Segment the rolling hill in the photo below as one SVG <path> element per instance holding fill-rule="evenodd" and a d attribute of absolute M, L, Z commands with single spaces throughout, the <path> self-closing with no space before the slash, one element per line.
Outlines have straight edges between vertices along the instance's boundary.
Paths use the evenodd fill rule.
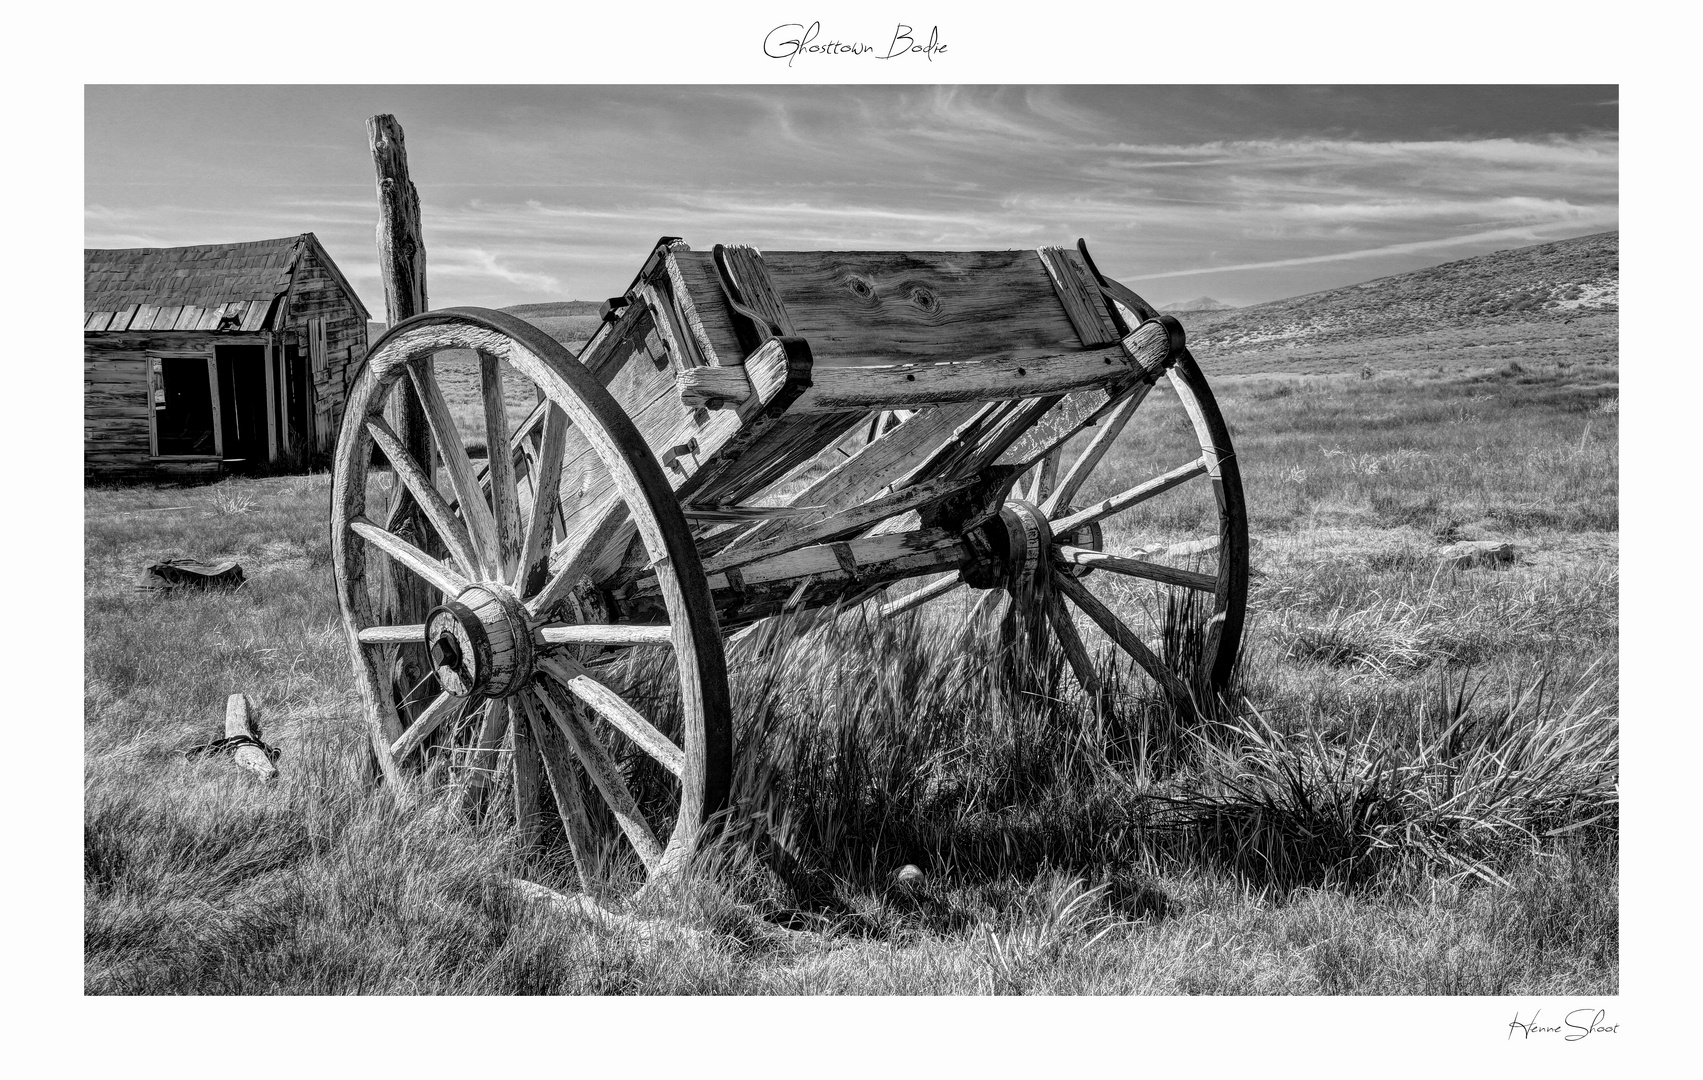
<path fill-rule="evenodd" d="M 1294 363 L 1364 358 L 1369 352 L 1430 353 L 1531 343 L 1547 350 L 1565 347 L 1570 340 L 1588 352 L 1613 351 L 1618 336 L 1618 231 L 1491 253 L 1342 288 L 1225 311 L 1191 313 L 1183 319 L 1192 350 L 1208 369 L 1245 371 L 1270 362 L 1287 371 Z M 1425 363 L 1445 362 L 1442 357 L 1428 356 Z"/>

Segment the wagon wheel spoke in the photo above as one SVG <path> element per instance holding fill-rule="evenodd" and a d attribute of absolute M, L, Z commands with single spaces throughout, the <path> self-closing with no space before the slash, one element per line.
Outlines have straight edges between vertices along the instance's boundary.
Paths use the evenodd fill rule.
<path fill-rule="evenodd" d="M 632 527 L 627 505 L 617 502 L 605 508 L 592 526 L 580 530 L 557 549 L 559 553 L 554 559 L 555 566 L 545 583 L 535 595 L 525 600 L 525 609 L 534 618 L 541 617 L 568 595 L 574 585 L 612 545 L 626 540 Z"/>
<path fill-rule="evenodd" d="M 406 541 L 384 530 L 364 517 L 356 517 L 349 522 L 351 530 L 381 550 L 394 561 L 410 570 L 433 587 L 453 598 L 467 588 L 469 581 L 458 573 Z"/>
<path fill-rule="evenodd" d="M 510 724 L 512 709 L 508 698 L 494 698 L 487 701 L 483 718 L 469 758 L 464 786 L 469 797 L 491 785 L 496 775 L 497 751 Z"/>
<path fill-rule="evenodd" d="M 1120 435 L 1129 420 L 1140 407 L 1151 388 L 1151 383 L 1139 383 L 1124 391 L 1119 401 L 1100 425 L 1089 443 L 1060 479 L 1053 491 L 1042 505 L 1043 511 L 1049 515 L 1057 512 L 1058 508 L 1068 504 Z"/>
<path fill-rule="evenodd" d="M 1219 580 L 1213 575 L 1166 566 L 1124 556 L 1060 544 L 1053 553 L 1054 563 L 1063 566 L 1084 566 L 1102 569 L 1122 575 L 1140 578 L 1210 593 L 1216 590 Z"/>
<path fill-rule="evenodd" d="M 439 493 L 421 465 L 410 453 L 386 421 L 380 415 L 367 418 L 367 428 L 375 442 L 391 463 L 393 470 L 436 530 L 462 574 L 471 580 L 479 575 L 479 561 L 465 525 Z"/>
<path fill-rule="evenodd" d="M 1066 575 L 1053 575 L 1053 583 L 1057 589 L 1095 622 L 1114 642 L 1134 659 L 1167 693 L 1177 700 L 1186 701 L 1190 697 L 1183 683 L 1118 617 L 1080 583 Z"/>
<path fill-rule="evenodd" d="M 1042 458 L 1033 471 L 1033 475 L 1027 498 L 1029 502 L 1039 505 L 1047 498 L 1056 483 L 1062 450 L 1062 443 L 1054 446 Z"/>
<path fill-rule="evenodd" d="M 544 774 L 541 745 L 535 735 L 531 724 L 522 720 L 521 715 L 511 707 L 510 742 L 512 748 L 510 774 L 512 803 L 521 849 L 529 850 L 539 845 L 542 829 L 540 807 Z M 519 696 L 523 702 L 527 696 L 523 694 Z"/>
<path fill-rule="evenodd" d="M 364 645 L 380 646 L 385 645 L 417 645 L 423 643 L 425 630 L 424 624 L 392 625 L 363 628 L 358 633 L 358 640 Z"/>
<path fill-rule="evenodd" d="M 534 466 L 530 471 L 533 498 L 522 539 L 519 563 L 510 584 L 524 596 L 544 588 L 548 570 L 548 556 L 551 548 L 552 522 L 560 499 L 560 480 L 569 421 L 565 412 L 551 404 L 544 420 L 543 431 Z"/>
<path fill-rule="evenodd" d="M 408 367 L 408 375 L 416 390 L 462 515 L 467 522 L 474 547 L 484 571 L 492 577 L 500 576 L 500 548 L 497 542 L 495 522 L 477 480 L 458 431 L 437 383 L 429 358 Z"/>
<path fill-rule="evenodd" d="M 595 677 L 583 667 L 566 657 L 556 656 L 541 660 L 538 667 L 625 735 L 676 777 L 682 776 L 685 762 L 683 750 L 656 728 L 613 689 Z"/>
<path fill-rule="evenodd" d="M 527 726 L 536 745 L 564 830 L 582 887 L 589 890 L 592 883 L 591 859 L 596 849 L 593 832 L 583 800 L 579 772 L 575 767 L 572 753 L 563 734 L 547 717 L 541 714 L 530 695 L 519 695 L 516 699 L 519 704 L 514 723 Z"/>
<path fill-rule="evenodd" d="M 1073 619 L 1056 591 L 1049 591 L 1046 601 L 1046 614 L 1054 635 L 1072 668 L 1081 687 L 1098 708 L 1104 705 L 1104 688 L 1090 655 L 1077 630 Z"/>
<path fill-rule="evenodd" d="M 519 504 L 519 495 L 514 470 L 509 425 L 503 391 L 503 376 L 499 358 L 480 351 L 480 383 L 485 425 L 488 471 L 495 531 L 497 570 L 502 580 L 513 580 L 520 557 L 523 535 Z"/>
<path fill-rule="evenodd" d="M 439 727 L 457 713 L 468 700 L 444 692 L 439 694 L 402 734 L 391 747 L 391 754 L 394 760 L 401 763 L 414 753 Z"/>
<path fill-rule="evenodd" d="M 1115 495 L 1050 523 L 1055 535 L 1066 533 L 1095 522 L 1150 499 L 1207 472 L 1210 464 L 1203 454 L 1194 460 Z"/>
<path fill-rule="evenodd" d="M 581 722 L 575 705 L 549 684 L 535 684 L 533 691 L 544 706 L 611 811 L 619 825 L 648 871 L 654 871 L 661 865 L 663 850 L 650 827 L 638 810 L 637 804 L 612 758 L 592 730 Z"/>
<path fill-rule="evenodd" d="M 613 647 L 668 646 L 673 644 L 673 628 L 666 624 L 608 624 L 589 623 L 539 626 L 538 634 L 544 643 L 555 646 L 609 646 Z"/>
<path fill-rule="evenodd" d="M 1050 637 L 1045 606 L 1048 592 L 1044 578 L 1014 591 L 990 590 L 978 606 L 1002 605 L 998 623 L 1001 642 L 1012 660 L 1019 688 L 1031 689 L 1040 686 L 1046 668 Z M 972 617 L 971 626 L 979 621 Z"/>
<path fill-rule="evenodd" d="M 882 605 L 877 612 L 880 617 L 889 618 L 905 612 L 951 592 L 964 584 L 958 573 L 954 571 L 930 584 Z"/>

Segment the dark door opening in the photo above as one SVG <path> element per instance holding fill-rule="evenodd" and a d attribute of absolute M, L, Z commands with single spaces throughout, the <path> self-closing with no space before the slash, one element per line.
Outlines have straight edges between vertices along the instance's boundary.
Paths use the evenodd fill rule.
<path fill-rule="evenodd" d="M 157 454 L 164 456 L 185 455 L 213 455 L 215 451 L 211 387 L 205 357 L 157 357 L 152 360 L 154 393 L 153 412 Z"/>
<path fill-rule="evenodd" d="M 239 458 L 251 466 L 264 464 L 269 456 L 266 403 L 266 361 L 264 348 L 259 345 L 216 345 L 215 352 L 220 398 L 220 417 L 224 459 L 229 461 Z"/>
<path fill-rule="evenodd" d="M 294 343 L 285 346 L 286 422 L 289 429 L 289 445 L 292 450 L 299 453 L 311 449 L 311 427 L 312 407 L 310 374 L 308 370 L 308 359 Z"/>

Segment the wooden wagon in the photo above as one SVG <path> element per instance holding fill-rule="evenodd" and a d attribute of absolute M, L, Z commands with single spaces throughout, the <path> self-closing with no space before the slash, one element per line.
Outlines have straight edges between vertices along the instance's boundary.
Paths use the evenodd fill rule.
<path fill-rule="evenodd" d="M 1230 435 L 1177 322 L 1097 270 L 1085 247 L 973 252 L 765 252 L 734 245 L 701 252 L 664 237 L 577 359 L 546 332 L 512 315 L 460 307 L 403 320 L 376 343 L 351 389 L 335 467 L 333 534 L 336 579 L 364 706 L 382 768 L 396 781 L 436 763 L 470 791 L 511 782 L 523 825 L 533 818 L 548 783 L 577 860 L 595 843 L 593 819 L 615 822 L 650 876 L 678 868 L 728 794 L 732 741 L 726 637 L 776 615 L 869 603 L 891 618 L 965 587 L 1008 598 L 1000 633 L 1017 676 L 1058 656 L 1093 701 L 1101 699 L 1108 655 L 1125 655 L 1166 696 L 1209 693 L 1229 678 L 1241 638 L 1247 581 L 1247 526 Z M 1193 481 L 1211 526 L 1200 541 L 1160 550 L 1135 544 L 1146 503 Z M 1175 440 L 1132 482 L 1095 479 L 1115 441 L 1163 398 L 1182 420 L 1166 429 Z M 462 437 L 432 360 L 442 350 L 470 350 L 479 357 L 484 439 Z M 410 386 L 424 421 L 411 441 L 397 427 Z M 511 410 L 518 383 L 536 403 L 522 421 Z M 480 461 L 463 442 L 491 448 Z"/>

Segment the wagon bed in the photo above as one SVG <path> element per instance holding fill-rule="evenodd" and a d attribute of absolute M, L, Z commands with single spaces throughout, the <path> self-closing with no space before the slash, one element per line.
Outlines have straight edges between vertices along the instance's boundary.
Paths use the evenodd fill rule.
<path fill-rule="evenodd" d="M 872 602 L 893 618 L 966 585 L 998 603 L 1008 671 L 1018 690 L 1060 652 L 1094 708 L 1113 707 L 1084 630 L 1135 662 L 1162 694 L 1185 697 L 1222 687 L 1236 659 L 1246 592 L 1246 522 L 1230 438 L 1178 323 L 1098 271 L 1085 246 L 985 252 L 762 252 L 737 245 L 698 251 L 664 237 L 577 359 L 539 329 L 503 313 L 454 308 L 402 321 L 375 345 L 353 388 L 338 454 L 333 527 L 339 592 L 380 764 L 399 780 L 423 758 L 447 761 L 469 791 L 489 787 L 505 761 L 522 805 L 547 781 L 578 857 L 599 814 L 614 819 L 649 874 L 678 866 L 726 795 L 731 741 L 723 637 L 776 615 Z M 1105 543 L 1111 521 L 1192 480 L 1210 486 L 1217 526 L 1190 567 Z M 1081 506 L 1082 489 L 1157 384 L 1173 389 L 1188 423 L 1170 466 Z M 489 459 L 476 466 L 467 454 L 433 376 L 432 355 L 448 348 L 479 353 Z M 1131 582 L 1151 589 L 1170 622 L 1186 621 L 1187 652 L 1138 632 L 1117 611 Z M 670 649 L 660 717 L 654 687 L 635 686 L 631 656 Z M 539 404 L 512 431 L 503 404 L 503 379 L 529 379 Z M 416 396 L 432 452 L 411 451 L 405 387 Z M 389 491 L 377 494 L 369 472 L 375 444 L 396 475 Z M 659 810 L 645 772 L 671 776 Z M 900 596 L 900 582 L 933 579 Z"/>

